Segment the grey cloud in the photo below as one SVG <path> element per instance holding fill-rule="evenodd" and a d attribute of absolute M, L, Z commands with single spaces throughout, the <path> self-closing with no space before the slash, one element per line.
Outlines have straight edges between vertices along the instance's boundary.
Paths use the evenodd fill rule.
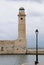
<path fill-rule="evenodd" d="M 44 16 L 44 13 L 35 12 L 31 12 L 31 14 L 29 11 L 29 15 L 32 16 Z"/>
<path fill-rule="evenodd" d="M 16 27 L 18 26 L 16 24 L 12 24 L 8 23 L 9 24 L 4 25 L 6 24 L 1 25 L 3 24 L 0 25 L 0 39 L 8 39 L 6 40 L 11 39 L 16 39 L 18 36 L 18 31 Z"/>
<path fill-rule="evenodd" d="M 44 0 L 6 0 L 9 1 L 33 1 L 40 2 L 44 1 Z"/>
<path fill-rule="evenodd" d="M 41 2 L 40 3 L 43 1 L 44 1 L 44 0 L 30 0 L 31 1 Z"/>
<path fill-rule="evenodd" d="M 44 15 L 40 13 L 36 13 L 34 12 L 29 14 L 32 16 L 44 16 Z"/>

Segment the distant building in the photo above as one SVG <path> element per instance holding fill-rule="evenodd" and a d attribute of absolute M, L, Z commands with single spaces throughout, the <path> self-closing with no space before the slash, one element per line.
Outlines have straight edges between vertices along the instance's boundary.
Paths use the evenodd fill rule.
<path fill-rule="evenodd" d="M 25 10 L 22 6 L 19 10 L 18 19 L 18 39 L 14 40 L 0 40 L 0 54 L 25 54 L 26 52 L 27 47 L 26 36 L 26 28 L 25 17 L 26 15 L 25 14 Z"/>

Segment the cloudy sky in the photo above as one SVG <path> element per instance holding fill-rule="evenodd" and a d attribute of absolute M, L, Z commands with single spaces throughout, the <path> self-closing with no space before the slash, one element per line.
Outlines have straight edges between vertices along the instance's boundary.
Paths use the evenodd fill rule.
<path fill-rule="evenodd" d="M 26 30 L 27 42 L 27 46 L 30 47 L 35 47 L 35 30 L 38 29 L 39 31 L 39 47 L 44 47 L 44 0 L 0 0 L 0 40 L 14 40 L 18 38 L 18 15 L 17 17 L 19 10 L 20 7 L 24 7 L 25 8 L 26 18 Z"/>

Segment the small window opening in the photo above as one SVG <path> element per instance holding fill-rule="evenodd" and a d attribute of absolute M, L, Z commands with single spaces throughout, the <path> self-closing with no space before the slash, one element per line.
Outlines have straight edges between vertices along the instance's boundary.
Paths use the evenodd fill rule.
<path fill-rule="evenodd" d="M 18 51 L 18 48 L 17 49 Z"/>
<path fill-rule="evenodd" d="M 3 51 L 3 47 L 1 47 L 1 51 Z"/>
<path fill-rule="evenodd" d="M 19 41 L 21 42 L 21 38 Z"/>
<path fill-rule="evenodd" d="M 23 18 L 20 19 L 23 20 Z"/>

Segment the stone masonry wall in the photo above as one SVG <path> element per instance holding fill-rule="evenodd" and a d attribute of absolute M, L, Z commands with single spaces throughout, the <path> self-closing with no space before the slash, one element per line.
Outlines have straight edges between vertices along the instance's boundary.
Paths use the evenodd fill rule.
<path fill-rule="evenodd" d="M 21 40 L 17 39 L 18 40 L 0 40 L 0 54 L 25 54 L 26 52 L 25 46 L 25 42 Z"/>

